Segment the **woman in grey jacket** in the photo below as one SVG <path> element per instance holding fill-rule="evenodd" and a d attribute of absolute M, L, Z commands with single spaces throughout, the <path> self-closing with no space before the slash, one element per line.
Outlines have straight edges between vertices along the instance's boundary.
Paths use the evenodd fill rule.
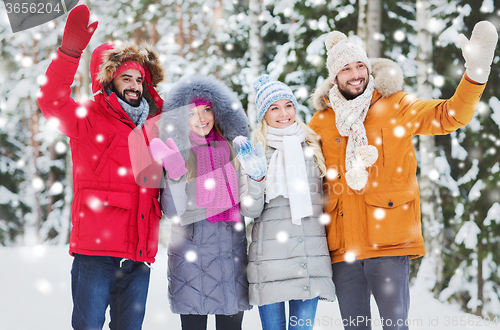
<path fill-rule="evenodd" d="M 217 80 L 199 76 L 182 79 L 171 91 L 165 101 L 160 125 L 161 139 L 154 139 L 151 143 L 151 149 L 155 159 L 161 160 L 168 173 L 166 177 L 167 187 L 162 190 L 161 203 L 163 212 L 173 220 L 168 251 L 168 295 L 172 312 L 181 314 L 182 328 L 190 330 L 206 329 L 208 314 L 216 314 L 216 328 L 225 330 L 240 329 L 244 310 L 250 309 L 248 298 L 248 285 L 246 273 L 247 258 L 246 254 L 247 244 L 244 223 L 240 214 L 239 197 L 243 190 L 239 188 L 239 165 L 229 141 L 240 135 L 248 136 L 248 121 L 240 103 L 234 93 Z"/>
<path fill-rule="evenodd" d="M 271 80 L 269 76 L 263 75 L 254 82 L 254 86 L 260 126 L 255 133 L 254 139 L 257 143 L 254 150 L 251 145 L 242 138 L 235 139 L 235 150 L 242 166 L 251 177 L 247 179 L 248 196 L 241 202 L 242 206 L 255 221 L 252 231 L 252 241 L 250 245 L 248 271 L 250 304 L 258 305 L 263 329 L 286 330 L 284 302 L 289 301 L 289 329 L 312 329 L 319 296 L 331 300 L 335 300 L 335 290 L 332 278 L 332 272 L 324 225 L 320 219 L 322 212 L 322 177 L 325 172 L 324 160 L 316 134 L 302 122 L 296 114 L 297 102 L 290 89 L 283 83 Z M 267 173 L 265 180 L 254 173 L 253 168 L 261 157 L 267 164 Z M 266 156 L 261 156 L 262 145 Z"/>

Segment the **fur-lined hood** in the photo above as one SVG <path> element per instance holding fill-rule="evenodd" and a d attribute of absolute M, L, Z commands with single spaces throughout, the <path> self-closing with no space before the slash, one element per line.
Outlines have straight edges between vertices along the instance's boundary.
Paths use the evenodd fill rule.
<path fill-rule="evenodd" d="M 404 85 L 404 78 L 402 68 L 390 59 L 380 58 L 371 58 L 370 61 L 372 69 L 371 73 L 374 78 L 374 88 L 384 97 L 392 96 L 393 94 L 402 90 Z M 333 85 L 329 76 L 316 90 L 315 90 L 311 98 L 315 110 L 324 110 L 329 107 L 325 102 L 324 98 L 329 99 L 329 92 Z"/>
<path fill-rule="evenodd" d="M 158 124 L 160 131 L 160 137 L 164 142 L 168 138 L 173 138 L 186 161 L 189 156 L 189 151 L 191 147 L 189 140 L 189 118 L 188 116 L 191 102 L 197 98 L 202 98 L 211 102 L 215 121 L 225 139 L 230 143 L 236 137 L 240 135 L 249 137 L 249 125 L 247 117 L 239 100 L 236 94 L 221 82 L 211 77 L 199 76 L 192 76 L 181 79 L 173 88 L 169 93 L 164 102 L 160 121 Z"/>
<path fill-rule="evenodd" d="M 156 53 L 151 45 L 145 44 L 139 45 L 129 42 L 118 45 L 113 43 L 106 43 L 96 48 L 92 55 L 91 64 L 92 89 L 95 94 L 102 86 L 106 87 L 110 82 L 117 68 L 124 62 L 130 60 L 137 62 L 144 67 L 146 74 L 145 80 L 148 81 L 155 87 L 164 80 L 164 68 L 160 63 L 158 54 Z"/>

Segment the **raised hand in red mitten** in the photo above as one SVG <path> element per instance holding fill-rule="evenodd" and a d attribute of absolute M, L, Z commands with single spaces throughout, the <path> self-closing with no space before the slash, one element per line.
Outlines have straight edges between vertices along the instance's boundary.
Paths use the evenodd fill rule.
<path fill-rule="evenodd" d="M 70 12 L 67 19 L 60 50 L 67 55 L 72 57 L 79 58 L 88 44 L 99 23 L 96 21 L 89 25 L 89 21 L 90 13 L 88 7 L 85 5 L 79 5 Z"/>

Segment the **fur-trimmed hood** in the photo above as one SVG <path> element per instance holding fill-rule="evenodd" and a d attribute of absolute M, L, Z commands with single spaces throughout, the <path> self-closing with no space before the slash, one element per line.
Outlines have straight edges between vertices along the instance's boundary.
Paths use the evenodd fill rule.
<path fill-rule="evenodd" d="M 402 90 L 404 85 L 404 79 L 403 72 L 400 66 L 390 59 L 380 58 L 369 58 L 372 69 L 371 75 L 372 74 L 374 78 L 374 88 L 384 97 L 392 96 L 393 94 Z M 331 82 L 332 78 L 328 77 L 314 92 L 311 98 L 313 106 L 315 110 L 324 110 L 329 107 L 325 102 L 325 98 L 329 100 L 329 92 L 333 85 Z"/>
<path fill-rule="evenodd" d="M 164 142 L 168 138 L 173 138 L 186 161 L 191 147 L 189 140 L 189 134 L 190 130 L 188 117 L 190 105 L 194 99 L 201 98 L 211 102 L 215 121 L 225 139 L 230 143 L 236 137 L 240 135 L 249 137 L 249 125 L 247 117 L 239 100 L 236 94 L 221 82 L 211 77 L 200 76 L 196 75 L 181 79 L 173 88 L 165 99 L 162 110 L 161 119 L 158 124 L 160 131 L 160 137 Z"/>

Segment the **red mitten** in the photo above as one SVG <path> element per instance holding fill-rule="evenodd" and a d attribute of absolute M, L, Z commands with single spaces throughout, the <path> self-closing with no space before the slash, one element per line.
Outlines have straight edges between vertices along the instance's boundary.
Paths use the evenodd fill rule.
<path fill-rule="evenodd" d="M 97 21 L 89 25 L 88 26 L 90 14 L 88 7 L 85 5 L 79 5 L 70 12 L 67 19 L 62 40 L 61 51 L 67 55 L 72 57 L 79 58 L 88 44 L 99 23 Z"/>

